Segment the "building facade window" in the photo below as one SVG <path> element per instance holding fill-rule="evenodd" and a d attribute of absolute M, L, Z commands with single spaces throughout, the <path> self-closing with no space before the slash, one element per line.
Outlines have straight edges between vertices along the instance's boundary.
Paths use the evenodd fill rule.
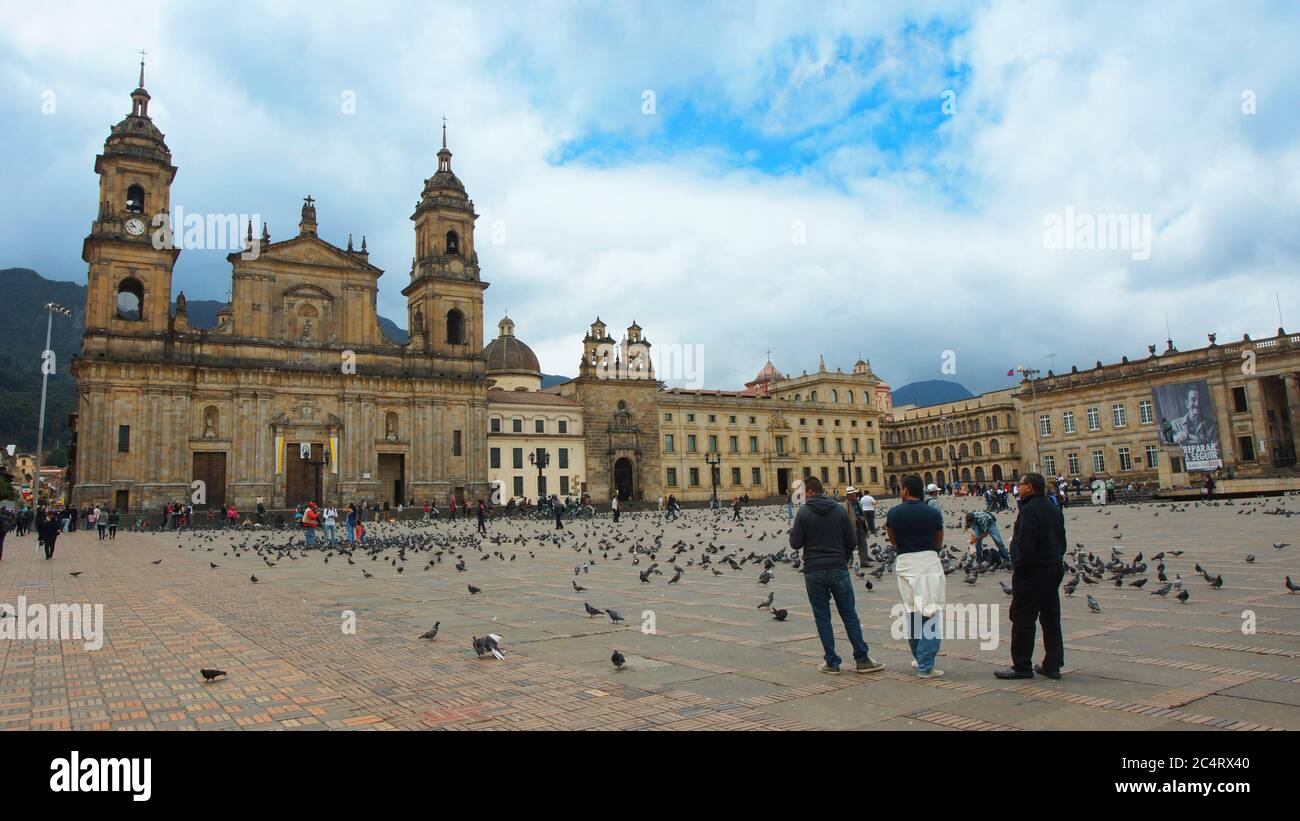
<path fill-rule="evenodd" d="M 1067 457 L 1068 472 L 1072 476 L 1076 476 L 1080 475 L 1080 462 L 1078 453 L 1070 453 Z"/>
<path fill-rule="evenodd" d="M 1040 415 L 1039 420 L 1039 429 L 1040 435 L 1046 437 L 1051 436 L 1052 432 L 1051 423 L 1051 416 L 1045 413 Z"/>
<path fill-rule="evenodd" d="M 119 425 L 118 430 L 118 453 L 128 453 L 130 449 L 130 425 Z"/>
<path fill-rule="evenodd" d="M 1120 471 L 1130 471 L 1132 468 L 1132 462 L 1130 454 L 1130 450 L 1127 446 L 1118 448 L 1119 467 Z"/>
<path fill-rule="evenodd" d="M 1147 469 L 1154 469 L 1158 468 L 1158 458 L 1159 450 L 1157 446 L 1153 445 L 1149 445 L 1145 447 L 1146 463 Z"/>
<path fill-rule="evenodd" d="M 1124 403 L 1112 403 L 1113 424 L 1115 428 L 1121 428 L 1126 427 L 1126 409 Z"/>
<path fill-rule="evenodd" d="M 664 448 L 665 453 L 675 453 L 675 439 L 673 434 L 665 434 L 664 441 L 665 441 Z"/>
<path fill-rule="evenodd" d="M 1063 418 L 1063 432 L 1067 434 L 1072 434 L 1077 432 L 1074 413 L 1073 411 L 1065 411 L 1062 416 Z"/>
<path fill-rule="evenodd" d="M 1104 453 L 1101 451 L 1094 451 L 1092 454 L 1092 465 L 1094 473 L 1105 473 L 1105 464 Z"/>
<path fill-rule="evenodd" d="M 501 457 L 500 448 L 494 447 L 490 449 L 490 467 L 493 469 L 499 469 L 501 466 Z"/>
<path fill-rule="evenodd" d="M 1045 455 L 1043 459 L 1044 475 L 1050 477 L 1056 473 L 1055 461 L 1055 457 L 1052 455 Z"/>
<path fill-rule="evenodd" d="M 1140 424 L 1146 425 L 1154 422 L 1153 404 L 1151 400 L 1141 400 L 1139 404 L 1140 420 Z"/>
<path fill-rule="evenodd" d="M 1099 408 L 1094 407 L 1087 410 L 1088 431 L 1092 432 L 1100 431 L 1100 417 Z"/>
<path fill-rule="evenodd" d="M 673 467 L 666 468 L 666 486 L 673 487 L 677 486 L 677 469 Z"/>

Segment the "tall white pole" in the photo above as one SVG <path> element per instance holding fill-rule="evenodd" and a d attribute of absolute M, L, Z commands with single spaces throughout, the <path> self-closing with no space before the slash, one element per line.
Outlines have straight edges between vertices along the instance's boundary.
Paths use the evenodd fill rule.
<path fill-rule="evenodd" d="M 35 504 L 39 504 L 40 500 L 41 472 L 43 453 L 43 440 L 47 394 L 48 372 L 46 353 L 50 350 L 53 312 L 52 305 L 47 304 L 47 331 L 46 342 L 42 358 L 42 384 L 40 408 L 38 424 L 38 437 L 36 450 L 34 488 L 33 498 Z"/>

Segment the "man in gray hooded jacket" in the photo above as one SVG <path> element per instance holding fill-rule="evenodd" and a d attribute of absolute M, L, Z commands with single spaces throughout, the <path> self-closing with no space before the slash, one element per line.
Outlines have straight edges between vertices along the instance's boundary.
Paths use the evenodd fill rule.
<path fill-rule="evenodd" d="M 807 500 L 795 517 L 789 536 L 790 547 L 802 551 L 805 585 L 819 637 L 824 649 L 825 661 L 818 668 L 820 672 L 836 675 L 840 673 L 841 658 L 835 652 L 830 603 L 833 598 L 852 647 L 856 673 L 869 673 L 882 669 L 884 665 L 871 659 L 856 610 L 851 578 L 847 568 L 856 544 L 854 525 L 844 507 L 824 495 L 824 489 L 818 477 L 810 476 L 803 480 Z"/>

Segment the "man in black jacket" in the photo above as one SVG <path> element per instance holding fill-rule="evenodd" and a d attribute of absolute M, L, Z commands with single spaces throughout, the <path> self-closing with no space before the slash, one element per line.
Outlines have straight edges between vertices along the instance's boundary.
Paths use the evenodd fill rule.
<path fill-rule="evenodd" d="M 852 646 L 856 673 L 869 673 L 882 669 L 884 665 L 871 659 L 856 610 L 851 578 L 847 568 L 856 544 L 854 525 L 844 507 L 824 495 L 822 483 L 818 478 L 810 476 L 803 480 L 807 498 L 795 518 L 789 536 L 789 545 L 796 550 L 802 550 L 806 590 L 826 659 L 818 668 L 820 672 L 836 675 L 840 673 L 841 658 L 835 653 L 830 604 L 832 597 Z"/>
<path fill-rule="evenodd" d="M 1015 523 L 1010 552 L 1013 567 L 1012 598 L 1009 615 L 1012 623 L 1012 668 L 994 672 L 998 679 L 1032 679 L 1035 672 L 1059 680 L 1064 658 L 1059 589 L 1064 573 L 1064 557 L 1066 542 L 1063 514 L 1045 495 L 1046 485 L 1044 476 L 1031 472 L 1020 479 L 1019 513 Z M 1031 666 L 1037 621 L 1042 625 L 1045 653 L 1042 665 Z"/>

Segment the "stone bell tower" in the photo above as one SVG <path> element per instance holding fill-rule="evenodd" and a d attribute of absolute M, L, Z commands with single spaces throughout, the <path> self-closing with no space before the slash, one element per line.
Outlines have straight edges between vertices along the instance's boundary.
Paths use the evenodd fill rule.
<path fill-rule="evenodd" d="M 489 284 L 481 281 L 479 263 L 475 248 L 474 227 L 477 215 L 462 183 L 452 171 L 444 120 L 442 146 L 437 155 L 437 172 L 425 181 L 421 197 L 411 218 L 415 228 L 416 252 L 411 271 L 411 280 L 402 293 L 408 300 L 408 324 L 411 347 L 439 357 L 473 359 L 481 354 L 483 343 L 483 293 Z"/>
<path fill-rule="evenodd" d="M 99 210 L 83 245 L 82 259 L 88 264 L 85 346 L 88 352 L 95 347 L 94 331 L 103 331 L 121 335 L 148 335 L 168 331 L 173 267 L 179 253 L 172 238 L 170 222 L 170 186 L 177 172 L 163 135 L 148 115 L 150 96 L 144 87 L 144 61 L 140 64 L 139 86 L 131 93 L 131 112 L 112 128 L 94 167 L 99 177 Z"/>

